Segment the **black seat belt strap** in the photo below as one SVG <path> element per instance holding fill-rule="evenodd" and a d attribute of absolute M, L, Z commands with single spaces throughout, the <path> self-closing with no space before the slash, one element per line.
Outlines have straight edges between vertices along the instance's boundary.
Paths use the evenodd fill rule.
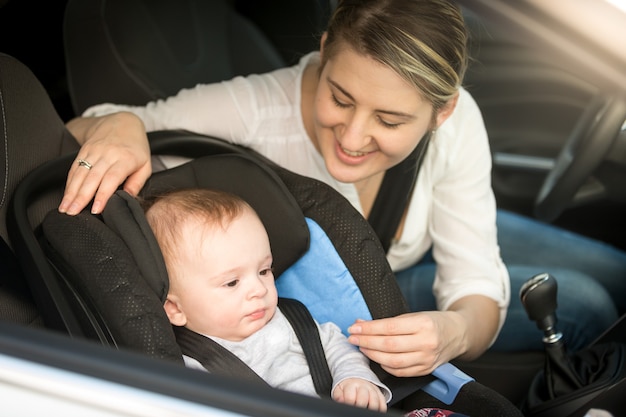
<path fill-rule="evenodd" d="M 201 363 L 203 367 L 212 373 L 219 375 L 234 376 L 248 381 L 259 382 L 269 385 L 247 365 L 235 355 L 228 350 L 211 339 L 194 332 L 184 327 L 177 326 L 173 326 L 177 342 L 180 347 L 183 354 L 194 359 Z"/>
<path fill-rule="evenodd" d="M 292 326 L 305 354 L 316 391 L 320 397 L 330 397 L 333 383 L 332 377 L 328 365 L 317 326 L 308 309 L 299 301 L 287 298 L 279 298 L 279 307 Z"/>
<path fill-rule="evenodd" d="M 301 345 L 310 370 L 311 375 L 316 392 L 322 397 L 330 397 L 332 386 L 332 377 L 326 359 L 318 329 L 313 318 L 307 308 L 299 301 L 282 297 L 279 301 L 279 307 L 291 325 Z M 267 383 L 247 365 L 231 352 L 211 339 L 196 333 L 184 327 L 173 326 L 176 339 L 184 355 L 196 359 L 206 369 L 212 373 L 239 377 L 246 380 Z"/>
<path fill-rule="evenodd" d="M 368 218 L 369 223 L 377 234 L 385 252 L 387 254 L 399 226 L 416 183 L 419 170 L 429 145 L 432 133 L 428 132 L 420 141 L 411 154 L 403 161 L 386 171 L 381 185 Z"/>

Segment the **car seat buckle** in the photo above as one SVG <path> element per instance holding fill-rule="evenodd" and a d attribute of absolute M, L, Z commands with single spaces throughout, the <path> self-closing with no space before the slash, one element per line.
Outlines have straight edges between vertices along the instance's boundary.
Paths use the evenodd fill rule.
<path fill-rule="evenodd" d="M 432 375 L 438 378 L 421 388 L 422 390 L 441 401 L 447 405 L 452 404 L 463 385 L 475 380 L 450 363 L 445 363 L 436 368 L 432 373 Z"/>

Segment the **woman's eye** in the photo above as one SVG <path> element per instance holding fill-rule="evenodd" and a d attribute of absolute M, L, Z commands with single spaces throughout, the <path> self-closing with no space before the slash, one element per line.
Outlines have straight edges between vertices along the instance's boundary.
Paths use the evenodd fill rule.
<path fill-rule="evenodd" d="M 333 101 L 335 105 L 341 108 L 346 108 L 350 107 L 350 105 L 346 103 L 344 103 L 338 100 L 336 96 L 333 94 L 331 94 L 332 101 Z"/>
<path fill-rule="evenodd" d="M 402 123 L 394 123 L 386 122 L 386 121 L 379 117 L 378 116 L 378 120 L 380 124 L 387 128 L 394 129 L 398 128 Z"/>

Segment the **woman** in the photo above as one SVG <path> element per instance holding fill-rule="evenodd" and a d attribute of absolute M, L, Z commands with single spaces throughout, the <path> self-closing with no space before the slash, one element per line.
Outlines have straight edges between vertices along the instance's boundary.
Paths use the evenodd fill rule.
<path fill-rule="evenodd" d="M 290 170 L 322 180 L 340 191 L 364 216 L 368 218 L 386 170 L 407 158 L 422 140 L 431 140 L 417 180 L 387 257 L 414 312 L 393 318 L 353 324 L 350 341 L 391 373 L 399 376 L 424 375 L 453 358 L 474 359 L 492 345 L 505 319 L 510 297 L 509 275 L 501 259 L 497 241 L 496 206 L 490 183 L 491 158 L 486 133 L 477 104 L 461 86 L 467 63 L 467 36 L 460 10 L 445 0 L 345 0 L 340 3 L 321 41 L 320 52 L 308 54 L 294 67 L 181 91 L 176 96 L 138 108 L 106 104 L 88 109 L 82 117 L 68 122 L 68 127 L 83 146 L 69 174 L 65 195 L 58 210 L 75 215 L 93 198 L 92 212 L 99 213 L 120 183 L 131 195 L 139 192 L 151 170 L 146 130 L 184 129 L 218 137 L 251 147 Z M 599 294 L 597 304 L 585 306 L 593 327 L 573 319 L 571 334 L 587 331 L 585 344 L 617 318 L 609 295 L 595 282 L 582 274 L 561 275 L 560 287 L 583 289 Z M 506 328 L 513 329 L 506 341 L 521 349 L 541 345 L 541 333 L 522 314 L 519 304 Z M 516 292 L 523 281 L 544 268 L 534 269 L 522 265 L 512 280 Z M 560 317 L 573 315 L 578 309 L 570 300 L 561 298 Z M 537 335 L 528 338 L 521 329 Z"/>

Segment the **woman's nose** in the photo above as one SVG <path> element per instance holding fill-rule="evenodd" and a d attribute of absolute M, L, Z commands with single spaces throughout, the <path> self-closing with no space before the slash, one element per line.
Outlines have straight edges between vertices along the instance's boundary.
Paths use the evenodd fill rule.
<path fill-rule="evenodd" d="M 351 118 L 346 122 L 340 134 L 340 142 L 342 147 L 351 151 L 359 151 L 370 142 L 370 138 L 369 125 L 367 119 L 357 114 L 353 114 Z"/>

